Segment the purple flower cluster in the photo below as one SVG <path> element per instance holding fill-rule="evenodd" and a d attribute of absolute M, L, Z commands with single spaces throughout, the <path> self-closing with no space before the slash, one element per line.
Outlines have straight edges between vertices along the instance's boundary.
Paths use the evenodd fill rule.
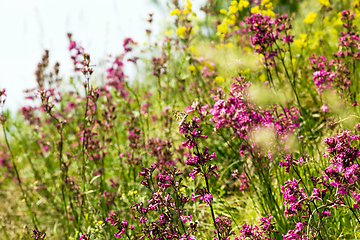
<path fill-rule="evenodd" d="M 217 225 L 220 237 L 220 239 L 218 240 L 226 240 L 230 239 L 230 236 L 235 235 L 235 231 L 234 233 L 232 226 L 231 228 L 231 223 L 232 223 L 231 219 L 228 217 L 221 216 L 216 218 L 216 225 Z"/>
<path fill-rule="evenodd" d="M 285 171 L 288 172 L 289 172 L 290 168 L 295 166 L 302 165 L 304 162 L 305 161 L 303 157 L 301 157 L 298 159 L 294 159 L 291 154 L 287 154 L 279 163 L 279 166 L 282 167 L 286 167 Z"/>
<path fill-rule="evenodd" d="M 159 170 L 163 170 L 167 169 L 172 166 L 176 164 L 175 163 L 172 159 L 173 153 L 171 152 L 172 142 L 171 140 L 162 140 L 158 138 L 152 138 L 148 140 L 148 145 L 146 146 L 148 150 L 149 154 L 155 158 L 157 162 L 157 166 Z"/>
<path fill-rule="evenodd" d="M 346 32 L 342 31 L 340 32 L 339 43 L 338 45 L 339 49 L 337 53 L 335 54 L 337 57 L 344 58 L 348 56 L 352 57 L 357 60 L 360 60 L 360 39 L 358 33 L 357 26 L 353 23 L 355 19 L 355 13 L 351 13 L 350 10 L 345 10 L 341 12 L 341 20 L 343 23 L 343 27 L 347 30 Z"/>
<path fill-rule="evenodd" d="M 42 235 L 41 231 L 34 229 L 33 232 L 34 235 L 30 236 L 34 239 L 37 240 L 44 240 L 46 236 L 46 233 L 43 233 Z"/>
<path fill-rule="evenodd" d="M 325 56 L 317 56 L 313 53 L 309 59 L 309 60 L 312 67 L 314 71 L 313 76 L 313 80 L 318 89 L 319 94 L 326 89 L 334 89 L 332 88 L 340 89 L 349 88 L 351 82 L 349 76 L 350 73 L 345 63 L 340 59 L 335 59 L 327 62 Z"/>
<path fill-rule="evenodd" d="M 288 18 L 287 13 L 281 16 L 277 15 L 274 19 L 270 18 L 268 15 L 264 15 L 259 13 L 255 13 L 245 19 L 245 20 L 248 25 L 248 31 L 253 33 L 250 39 L 256 53 L 262 54 L 264 57 L 264 61 L 266 66 L 272 66 L 276 64 L 275 57 L 281 52 L 285 52 L 285 48 L 280 48 L 276 40 L 281 40 L 284 44 L 289 44 L 293 42 L 294 37 L 288 33 L 291 28 L 292 30 L 292 24 L 289 22 L 293 19 Z"/>
<path fill-rule="evenodd" d="M 244 223 L 241 230 L 240 231 L 240 236 L 235 238 L 234 240 L 245 240 L 249 239 L 258 240 L 273 240 L 276 238 L 271 238 L 271 234 L 279 232 L 275 230 L 275 222 L 271 222 L 274 216 L 268 215 L 266 217 L 260 218 L 259 222 L 259 226 L 251 224 L 247 225 L 249 224 Z"/>
<path fill-rule="evenodd" d="M 191 169 L 190 175 L 193 179 L 197 174 L 200 174 L 206 178 L 206 179 L 210 179 L 210 174 L 214 174 L 216 178 L 218 176 L 216 164 L 212 166 L 207 163 L 212 159 L 216 160 L 217 157 L 215 152 L 209 155 L 209 150 L 205 145 L 203 152 L 199 151 L 197 142 L 196 141 L 197 138 L 206 138 L 209 136 L 201 134 L 202 130 L 198 124 L 201 120 L 195 116 L 189 123 L 184 122 L 180 127 L 179 125 L 179 131 L 188 139 L 182 145 L 190 149 L 194 149 L 194 156 L 190 156 L 186 161 L 186 165 L 194 167 L 192 171 Z"/>
<path fill-rule="evenodd" d="M 358 183 L 360 178 L 360 167 L 358 164 L 358 159 L 360 151 L 355 147 L 352 146 L 352 144 L 360 139 L 360 135 L 355 135 L 348 131 L 343 131 L 334 137 L 327 137 L 324 141 L 328 146 L 327 154 L 323 155 L 331 157 L 329 166 L 325 170 L 325 177 L 330 180 L 330 184 L 337 189 L 337 194 L 343 196 L 352 194 L 355 202 L 353 205 L 353 207 L 358 209 L 360 201 L 359 194 L 360 191 Z"/>
<path fill-rule="evenodd" d="M 192 235 L 196 231 L 197 223 L 190 223 L 188 227 L 184 225 L 193 218 L 191 214 L 185 214 L 184 206 L 190 199 L 181 192 L 187 187 L 181 183 L 183 179 L 181 178 L 182 172 L 175 167 L 164 171 L 158 174 L 156 178 L 157 182 L 155 182 L 154 172 L 157 167 L 155 163 L 148 168 L 143 167 L 139 173 L 139 177 L 143 177 L 142 184 L 152 192 L 152 196 L 148 200 L 147 206 L 145 207 L 143 202 L 134 204 L 131 209 L 137 212 L 137 216 L 135 217 L 142 226 L 141 231 L 144 235 L 138 239 L 141 239 L 145 237 L 153 239 L 198 239 Z M 149 219 L 155 219 L 152 221 Z"/>
<path fill-rule="evenodd" d="M 88 234 L 82 234 L 82 232 L 79 239 L 82 240 L 90 240 L 91 234 L 90 233 Z"/>
<path fill-rule="evenodd" d="M 132 46 L 130 45 L 136 45 L 137 43 L 132 40 L 134 39 L 129 38 L 125 38 L 123 44 L 124 49 L 126 53 L 129 52 L 133 51 L 132 50 Z"/>
<path fill-rule="evenodd" d="M 77 42 L 72 40 L 72 34 L 70 33 L 68 33 L 68 37 L 70 42 L 68 48 L 71 54 L 71 58 L 73 62 L 74 67 L 74 71 L 80 71 L 83 67 L 83 62 L 82 64 L 84 52 L 84 48 L 78 44 L 77 43 Z"/>
<path fill-rule="evenodd" d="M 129 239 L 129 235 L 128 231 L 130 230 L 134 230 L 135 226 L 136 225 L 133 225 L 129 226 L 128 220 L 122 221 L 114 211 L 110 211 L 106 220 L 108 223 L 109 221 L 111 226 L 115 226 L 118 230 L 118 232 L 114 233 L 114 235 L 116 238 L 121 237 L 124 233 Z"/>
<path fill-rule="evenodd" d="M 193 179 L 198 174 L 202 176 L 205 180 L 205 187 L 196 190 L 197 195 L 192 195 L 192 200 L 199 198 L 210 207 L 214 225 L 218 238 L 221 239 L 219 230 L 218 229 L 213 208 L 213 197 L 210 191 L 209 180 L 211 178 L 211 174 L 218 178 L 219 173 L 216 172 L 217 168 L 216 164 L 214 165 L 208 164 L 212 159 L 216 160 L 217 157 L 215 152 L 209 155 L 209 149 L 205 145 L 203 152 L 200 152 L 198 145 L 199 138 L 203 138 L 207 139 L 209 137 L 206 135 L 202 135 L 202 130 L 198 123 L 202 121 L 195 116 L 188 122 L 184 122 L 179 126 L 179 130 L 184 136 L 188 140 L 181 145 L 186 147 L 193 151 L 193 156 L 190 156 L 186 161 L 186 165 L 193 167 L 190 171 L 190 175 Z"/>
<path fill-rule="evenodd" d="M 232 84 L 230 91 L 230 97 L 224 99 L 219 96 L 215 97 L 216 102 L 209 112 L 214 116 L 209 120 L 213 122 L 215 129 L 228 128 L 232 129 L 234 131 L 234 135 L 244 141 L 239 150 L 242 156 L 247 152 L 250 153 L 254 156 L 260 157 L 264 154 L 252 138 L 253 134 L 263 128 L 267 128 L 276 133 L 276 138 L 282 140 L 286 139 L 289 133 L 293 132 L 299 125 L 298 120 L 299 110 L 295 108 L 290 109 L 286 107 L 280 109 L 284 112 L 282 113 L 277 112 L 278 105 L 273 106 L 270 110 L 260 108 L 250 101 L 248 90 L 251 84 L 244 81 L 245 79 L 241 77 L 235 77 L 236 82 Z M 272 160 L 274 152 L 269 152 L 268 157 Z M 275 144 L 277 140 L 273 139 L 269 139 L 269 143 Z"/>
<path fill-rule="evenodd" d="M 342 204 L 341 199 L 335 198 L 332 202 L 330 199 L 326 200 L 326 194 L 329 190 L 329 184 L 321 180 L 325 180 L 322 178 L 315 178 L 311 177 L 314 187 L 311 195 L 305 193 L 309 190 L 300 187 L 302 179 L 298 180 L 294 179 L 292 180 L 288 180 L 285 184 L 281 186 L 281 190 L 284 195 L 284 204 L 286 208 L 284 212 L 286 217 L 291 217 L 297 222 L 294 229 L 290 229 L 287 233 L 283 235 L 284 240 L 303 239 L 311 239 L 317 235 L 321 235 L 321 229 L 324 218 L 331 218 L 329 208 L 333 207 L 337 207 L 338 204 Z M 325 187 L 323 190 L 315 187 L 319 184 Z M 323 204 L 320 209 L 315 202 Z M 316 218 L 319 220 L 314 220 Z"/>
<path fill-rule="evenodd" d="M 125 84 L 125 80 L 126 76 L 123 71 L 123 61 L 124 55 L 120 55 L 115 58 L 110 67 L 106 70 L 107 72 L 107 81 L 104 87 L 102 88 L 105 88 L 109 86 L 115 89 L 117 93 L 122 97 L 120 98 L 126 99 L 129 93 L 130 92 L 126 90 Z"/>
<path fill-rule="evenodd" d="M 243 190 L 249 188 L 249 180 L 246 175 L 245 173 L 241 173 L 241 175 L 238 171 L 238 169 L 235 169 L 233 174 L 230 175 L 235 179 L 239 179 L 240 181 L 240 186 L 239 190 L 241 191 L 245 191 Z"/>

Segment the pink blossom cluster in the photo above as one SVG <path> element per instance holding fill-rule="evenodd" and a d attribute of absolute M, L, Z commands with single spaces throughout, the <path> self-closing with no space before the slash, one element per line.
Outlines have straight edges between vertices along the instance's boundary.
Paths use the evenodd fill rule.
<path fill-rule="evenodd" d="M 215 129 L 228 128 L 232 129 L 235 136 L 246 141 L 246 144 L 242 144 L 239 150 L 242 155 L 247 152 L 261 152 L 255 142 L 251 140 L 252 134 L 264 127 L 276 132 L 276 138 L 282 140 L 287 138 L 288 134 L 292 132 L 299 127 L 298 116 L 300 112 L 297 108 L 291 108 L 285 107 L 281 108 L 283 112 L 279 113 L 277 112 L 278 104 L 269 109 L 263 109 L 252 103 L 249 97 L 248 89 L 252 83 L 248 82 L 245 82 L 243 77 L 235 77 L 236 82 L 232 84 L 229 97 L 225 99 L 219 95 L 215 97 L 216 102 L 210 110 L 210 113 L 213 115 L 210 121 L 214 122 Z M 273 153 L 269 153 L 269 158 L 273 159 Z M 276 141 L 273 139 L 269 139 L 269 143 Z"/>
<path fill-rule="evenodd" d="M 356 147 L 352 146 L 354 142 L 360 141 L 360 135 L 354 135 L 348 130 L 342 131 L 334 137 L 327 137 L 324 141 L 328 146 L 327 153 L 323 155 L 331 157 L 329 165 L 325 170 L 325 177 L 329 180 L 331 185 L 337 189 L 337 194 L 343 196 L 351 194 L 355 202 L 353 205 L 354 208 L 359 208 L 360 199 L 359 194 L 360 190 L 358 184 L 360 177 L 360 167 L 358 161 L 360 151 Z"/>

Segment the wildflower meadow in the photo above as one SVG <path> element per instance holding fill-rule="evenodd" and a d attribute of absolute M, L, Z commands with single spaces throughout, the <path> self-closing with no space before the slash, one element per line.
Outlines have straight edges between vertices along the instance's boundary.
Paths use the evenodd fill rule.
<path fill-rule="evenodd" d="M 356 0 L 236 0 L 232 1 L 206 0 L 201 8 L 202 18 L 194 11 L 191 0 L 168 0 L 168 21 L 155 41 L 140 43 L 130 37 L 123 40 L 123 54 L 108 57 L 102 68 L 93 66 L 90 52 L 83 48 L 75 33 L 68 33 L 69 60 L 74 66 L 67 78 L 59 74 L 61 64 L 49 65 L 49 50 L 40 56 L 36 72 L 36 87 L 23 92 L 29 104 L 13 113 L 6 109 L 7 90 L 0 88 L 1 122 L 0 148 L 0 239 L 53 239 L 84 240 L 97 239 L 160 240 L 167 239 L 190 240 L 259 240 L 360 239 L 360 106 L 360 70 L 360 41 L 358 29 L 360 22 L 360 2 Z M 137 72 L 131 76 L 125 71 L 128 64 Z M 150 12 L 147 21 L 152 24 L 153 16 Z"/>

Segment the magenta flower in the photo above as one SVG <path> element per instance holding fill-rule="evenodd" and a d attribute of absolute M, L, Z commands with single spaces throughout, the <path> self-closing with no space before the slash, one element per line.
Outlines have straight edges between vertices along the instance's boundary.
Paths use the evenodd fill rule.
<path fill-rule="evenodd" d="M 324 104 L 323 104 L 321 108 L 324 113 L 326 113 L 328 111 L 329 107 Z"/>

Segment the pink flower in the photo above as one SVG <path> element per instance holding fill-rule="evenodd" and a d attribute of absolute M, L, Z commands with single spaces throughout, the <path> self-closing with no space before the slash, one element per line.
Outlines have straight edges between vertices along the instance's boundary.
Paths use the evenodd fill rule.
<path fill-rule="evenodd" d="M 328 111 L 329 107 L 324 104 L 323 104 L 321 108 L 324 113 L 326 113 Z"/>
<path fill-rule="evenodd" d="M 185 223 L 188 221 L 188 218 L 191 222 L 192 216 L 193 215 L 188 215 L 190 216 L 180 216 L 181 221 Z"/>

